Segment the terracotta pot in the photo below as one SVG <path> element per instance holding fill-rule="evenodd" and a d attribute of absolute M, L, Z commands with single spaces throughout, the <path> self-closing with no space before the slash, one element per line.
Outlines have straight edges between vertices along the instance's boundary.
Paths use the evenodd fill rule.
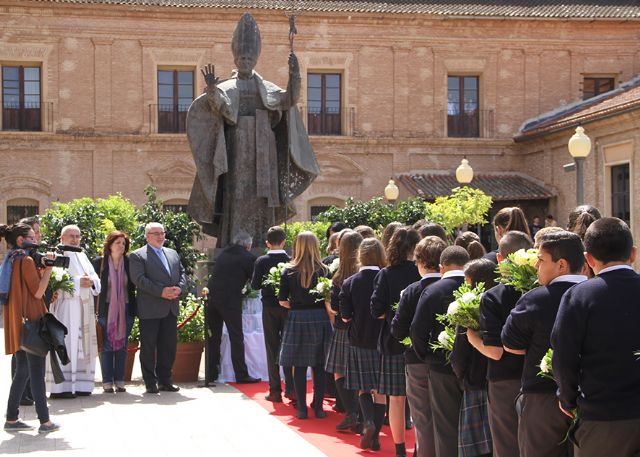
<path fill-rule="evenodd" d="M 198 380 L 199 370 L 204 344 L 203 342 L 191 342 L 187 343 L 178 343 L 175 362 L 174 361 L 172 372 L 172 378 L 173 382 L 195 382 Z"/>
<path fill-rule="evenodd" d="M 125 381 L 130 382 L 132 377 L 133 368 L 135 360 L 135 355 L 138 350 L 139 342 L 129 342 L 127 350 L 127 357 L 125 365 Z"/>

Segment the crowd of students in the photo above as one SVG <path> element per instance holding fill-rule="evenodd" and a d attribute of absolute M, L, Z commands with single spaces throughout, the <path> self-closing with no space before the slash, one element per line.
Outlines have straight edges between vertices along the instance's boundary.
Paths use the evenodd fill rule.
<path fill-rule="evenodd" d="M 325 372 L 333 374 L 338 399 L 346 415 L 336 427 L 338 431 L 359 433 L 362 449 L 380 450 L 379 434 L 387 414 L 397 457 L 406 457 L 405 436 L 410 411 L 416 434 L 415 457 L 523 456 L 637 457 L 640 453 L 640 332 L 635 328 L 640 320 L 640 277 L 632 269 L 637 254 L 629 227 L 617 218 L 602 218 L 596 208 L 584 205 L 571 212 L 567 229 L 548 227 L 538 229 L 533 241 L 525 216 L 518 207 L 499 210 L 493 221 L 498 249 L 487 254 L 475 234 L 464 231 L 453 241 L 439 225 L 423 221 L 410 226 L 394 222 L 385 228 L 379 241 L 369 227 L 344 228 L 335 223 L 329 238 L 329 256 L 322 260 L 317 238 L 310 232 L 300 232 L 293 247 L 293 256 L 282 271 L 279 292 L 265 285 L 261 294 L 289 311 L 267 349 L 279 355 L 269 360 L 294 373 L 287 381 L 286 394 L 295 403 L 299 420 L 309 418 L 306 398 L 308 366 L 313 372 L 313 400 L 310 406 L 316 418 L 324 418 Z M 433 348 L 445 326 L 436 316 L 446 313 L 456 291 L 465 282 L 473 286 L 484 283 L 478 331 L 457 326 L 452 353 Z M 535 246 L 538 250 L 536 265 L 539 286 L 524 294 L 498 281 L 497 265 L 517 251 Z M 284 230 L 274 226 L 266 236 L 272 250 L 259 259 L 252 283 L 261 284 L 270 269 L 283 261 Z M 550 347 L 553 351 L 553 378 L 540 376 L 541 362 Z M 332 277 L 330 298 L 314 292 L 319 280 Z M 280 401 L 280 378 L 270 380 L 270 401 Z"/>

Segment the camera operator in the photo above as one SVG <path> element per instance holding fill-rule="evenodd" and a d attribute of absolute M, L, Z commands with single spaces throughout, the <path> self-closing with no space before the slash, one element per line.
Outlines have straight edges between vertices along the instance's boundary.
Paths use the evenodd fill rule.
<path fill-rule="evenodd" d="M 45 358 L 22 351 L 20 347 L 23 318 L 29 320 L 39 320 L 47 311 L 42 298 L 47 287 L 52 268 L 46 267 L 38 270 L 33 259 L 21 248 L 24 242 L 35 242 L 35 234 L 32 227 L 19 223 L 11 226 L 0 225 L 0 239 L 4 238 L 9 249 L 0 269 L 0 300 L 4 305 L 5 350 L 7 354 L 14 354 L 16 359 L 16 371 L 11 384 L 4 427 L 5 431 L 19 431 L 32 430 L 34 427 L 19 420 L 19 403 L 29 376 L 31 380 L 31 386 L 38 418 L 40 422 L 39 433 L 46 433 L 57 430 L 60 426 L 50 421 L 44 381 Z M 46 253 L 47 258 L 54 259 L 56 254 Z"/>

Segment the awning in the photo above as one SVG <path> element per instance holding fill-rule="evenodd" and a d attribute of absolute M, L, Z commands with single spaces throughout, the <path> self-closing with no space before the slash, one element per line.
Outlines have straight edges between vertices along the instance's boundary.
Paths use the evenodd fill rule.
<path fill-rule="evenodd" d="M 488 174 L 476 173 L 469 187 L 480 189 L 486 194 L 492 197 L 494 201 L 517 200 L 541 200 L 548 199 L 556 195 L 554 191 L 532 178 L 522 174 L 505 172 L 505 173 Z M 422 194 L 427 200 L 433 200 L 440 196 L 450 195 L 453 188 L 460 186 L 453 173 L 426 173 L 424 174 L 405 174 L 397 176 L 397 180 L 410 192 L 414 195 Z"/>

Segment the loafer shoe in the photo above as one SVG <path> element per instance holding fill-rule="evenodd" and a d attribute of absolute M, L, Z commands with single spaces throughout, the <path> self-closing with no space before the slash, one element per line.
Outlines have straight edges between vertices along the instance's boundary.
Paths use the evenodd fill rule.
<path fill-rule="evenodd" d="M 9 432 L 18 431 L 27 431 L 34 430 L 35 427 L 34 427 L 19 420 L 15 422 L 5 422 L 4 426 L 4 430 Z"/>
<path fill-rule="evenodd" d="M 256 378 L 249 376 L 245 376 L 247 377 L 240 378 L 236 380 L 236 383 L 243 384 L 257 383 L 261 381 L 261 379 L 260 378 Z"/>
<path fill-rule="evenodd" d="M 51 399 L 72 399 L 76 398 L 76 394 L 72 392 L 64 392 L 60 393 L 51 393 L 49 397 Z"/>
<path fill-rule="evenodd" d="M 360 440 L 360 445 L 361 449 L 365 449 L 372 448 L 372 445 L 375 433 L 375 424 L 371 421 L 365 421 L 364 426 L 363 433 Z"/>
<path fill-rule="evenodd" d="M 84 396 L 89 396 L 93 393 L 92 392 L 82 391 L 76 391 L 76 395 L 79 396 L 83 397 Z"/>
<path fill-rule="evenodd" d="M 153 394 L 158 394 L 159 392 L 158 386 L 154 384 L 155 385 L 147 385 L 146 388 L 146 393 Z"/>
<path fill-rule="evenodd" d="M 172 392 L 178 392 L 180 389 L 180 387 L 172 384 L 163 384 L 158 386 L 159 391 Z"/>
<path fill-rule="evenodd" d="M 43 434 L 52 432 L 56 431 L 60 429 L 60 425 L 55 423 L 52 423 L 48 425 L 44 424 L 41 424 L 38 430 L 38 434 Z"/>
<path fill-rule="evenodd" d="M 357 414 L 347 414 L 340 423 L 338 423 L 335 427 L 337 431 L 345 431 L 351 429 L 352 429 L 357 426 L 358 422 L 358 419 Z"/>
<path fill-rule="evenodd" d="M 118 393 L 122 393 L 126 392 L 126 388 L 122 386 L 123 387 L 116 387 L 116 392 Z"/>

